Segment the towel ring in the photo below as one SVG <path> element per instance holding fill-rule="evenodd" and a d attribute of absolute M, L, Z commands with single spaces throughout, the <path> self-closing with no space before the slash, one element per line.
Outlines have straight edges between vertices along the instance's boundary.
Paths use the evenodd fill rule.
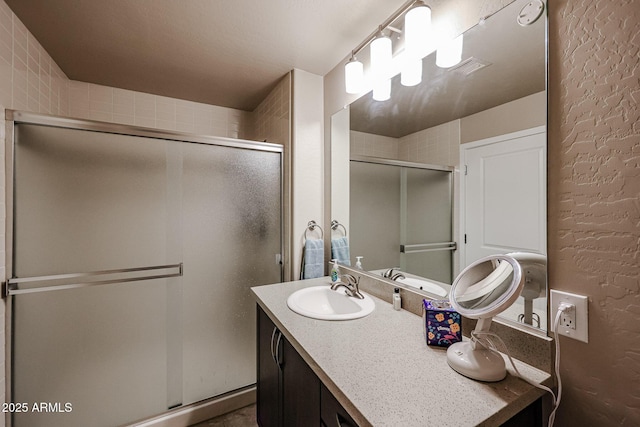
<path fill-rule="evenodd" d="M 307 232 L 310 231 L 314 231 L 316 227 L 320 230 L 321 238 L 321 240 L 324 236 L 324 234 L 322 228 L 313 220 L 312 220 L 308 222 L 307 227 L 305 230 L 304 235 L 305 241 L 307 238 Z"/>
<path fill-rule="evenodd" d="M 347 231 L 345 226 L 337 221 L 338 220 L 332 220 L 331 224 L 331 228 L 334 232 L 335 231 L 339 228 L 337 227 L 342 227 L 343 232 L 345 237 L 347 236 Z"/>

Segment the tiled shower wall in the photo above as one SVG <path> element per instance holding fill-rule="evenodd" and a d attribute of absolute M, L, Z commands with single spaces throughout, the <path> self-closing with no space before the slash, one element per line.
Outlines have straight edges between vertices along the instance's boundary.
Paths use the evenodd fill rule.
<path fill-rule="evenodd" d="M 400 138 L 396 138 L 355 131 L 350 131 L 350 155 L 360 155 L 436 165 L 457 166 L 459 162 L 460 128 L 460 120 L 450 122 L 439 125 L 410 134 Z"/>
<path fill-rule="evenodd" d="M 9 8 L 4 1 L 0 0 L 0 103 L 3 107 L 49 114 L 64 115 L 68 114 L 68 91 L 67 87 L 68 79 L 39 43 Z"/>
<path fill-rule="evenodd" d="M 399 158 L 402 160 L 418 162 L 436 165 L 457 166 L 459 162 L 460 130 L 460 120 L 455 120 L 450 122 L 444 123 L 400 138 L 399 153 Z"/>
<path fill-rule="evenodd" d="M 290 147 L 291 119 L 291 74 L 287 73 L 270 93 L 254 110 L 251 114 L 251 125 L 247 138 L 252 140 L 263 141 L 280 144 L 286 147 Z"/>
<path fill-rule="evenodd" d="M 75 81 L 69 81 L 69 116 L 73 117 L 175 131 L 233 138 L 246 138 L 250 113 L 244 111 L 128 90 Z"/>

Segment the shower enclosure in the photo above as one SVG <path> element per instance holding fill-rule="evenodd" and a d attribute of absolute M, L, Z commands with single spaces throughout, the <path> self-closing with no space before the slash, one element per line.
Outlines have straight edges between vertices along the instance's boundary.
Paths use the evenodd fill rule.
<path fill-rule="evenodd" d="M 453 240 L 453 187 L 452 168 L 446 167 L 358 156 L 353 156 L 350 162 L 350 205 L 351 251 L 353 255 L 363 256 L 367 271 L 398 267 L 407 272 L 448 284 L 452 283 L 453 267 L 453 252 L 456 246 Z"/>
<path fill-rule="evenodd" d="M 255 316 L 249 287 L 282 281 L 282 147 L 277 145 L 161 132 L 145 129 L 8 111 L 7 159 L 8 195 L 7 240 L 7 291 L 11 330 L 10 401 L 29 403 L 29 411 L 13 413 L 12 426 L 108 426 L 121 425 L 255 384 Z M 31 405 L 43 402 L 56 411 L 33 411 Z"/>

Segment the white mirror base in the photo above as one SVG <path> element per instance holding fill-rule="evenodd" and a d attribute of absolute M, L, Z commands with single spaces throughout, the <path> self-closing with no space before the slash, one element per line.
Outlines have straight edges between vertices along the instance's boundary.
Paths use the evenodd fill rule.
<path fill-rule="evenodd" d="M 470 341 L 453 343 L 447 350 L 447 360 L 450 367 L 457 372 L 469 378 L 481 381 L 490 382 L 500 381 L 506 377 L 506 369 L 504 360 L 498 352 L 484 348 L 478 344 L 475 349 Z"/>

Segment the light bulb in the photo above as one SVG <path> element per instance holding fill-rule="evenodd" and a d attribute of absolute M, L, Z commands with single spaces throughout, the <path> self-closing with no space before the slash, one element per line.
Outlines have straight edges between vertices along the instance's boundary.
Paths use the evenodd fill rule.
<path fill-rule="evenodd" d="M 390 99 L 391 87 L 391 78 L 386 79 L 377 81 L 374 85 L 372 95 L 373 99 L 377 101 L 385 101 Z"/>
<path fill-rule="evenodd" d="M 414 58 L 421 58 L 426 56 L 431 35 L 431 9 L 423 4 L 410 9 L 405 16 L 405 50 L 406 54 Z"/>
<path fill-rule="evenodd" d="M 375 80 L 388 78 L 389 69 L 392 58 L 392 42 L 390 38 L 381 34 L 381 35 L 372 41 L 370 46 L 371 60 L 371 69 Z"/>
<path fill-rule="evenodd" d="M 408 59 L 404 65 L 401 74 L 401 84 L 404 86 L 414 86 L 419 84 L 422 80 L 422 59 Z"/>
<path fill-rule="evenodd" d="M 346 92 L 350 94 L 357 94 L 361 92 L 363 88 L 364 74 L 363 64 L 359 61 L 352 57 L 345 66 L 345 84 Z"/>
<path fill-rule="evenodd" d="M 461 61 L 463 44 L 463 36 L 462 34 L 455 38 L 448 40 L 437 49 L 436 60 L 436 66 L 443 68 L 449 68 L 457 64 Z"/>

